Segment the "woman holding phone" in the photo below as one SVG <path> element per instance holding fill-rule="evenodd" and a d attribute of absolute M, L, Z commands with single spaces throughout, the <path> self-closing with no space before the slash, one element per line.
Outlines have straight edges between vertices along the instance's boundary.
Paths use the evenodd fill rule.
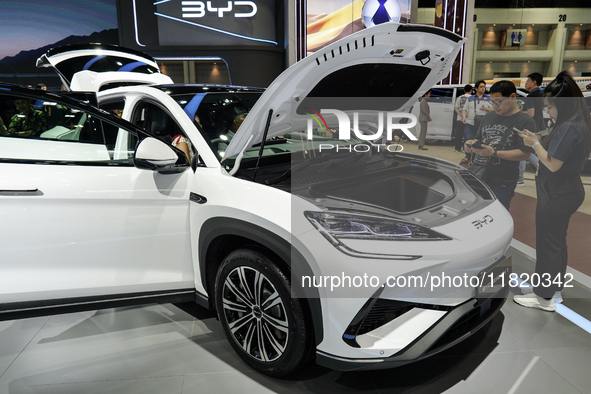
<path fill-rule="evenodd" d="M 541 281 L 532 291 L 524 288 L 524 295 L 516 295 L 513 300 L 522 306 L 551 311 L 556 309 L 556 302 L 562 302 L 561 291 L 565 283 L 565 276 L 567 265 L 567 250 L 566 237 L 570 218 L 583 203 L 585 192 L 580 176 L 591 149 L 591 115 L 579 87 L 568 73 L 562 72 L 545 89 L 543 99 L 549 114 L 555 122 L 553 129 L 545 138 L 526 130 L 519 131 L 519 135 L 523 138 L 525 145 L 533 148 L 540 161 L 536 182 L 537 197 L 536 216 L 536 265 L 535 272 Z"/>

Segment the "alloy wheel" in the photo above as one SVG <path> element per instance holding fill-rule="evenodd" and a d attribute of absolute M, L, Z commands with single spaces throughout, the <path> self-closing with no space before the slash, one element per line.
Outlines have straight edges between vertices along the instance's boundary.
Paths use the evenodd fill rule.
<path fill-rule="evenodd" d="M 226 277 L 224 281 L 222 291 L 223 311 L 232 337 L 243 351 L 258 361 L 271 362 L 281 357 L 284 353 L 289 340 L 289 323 L 284 302 L 276 288 L 265 275 L 252 267 L 240 266 L 233 269 Z"/>

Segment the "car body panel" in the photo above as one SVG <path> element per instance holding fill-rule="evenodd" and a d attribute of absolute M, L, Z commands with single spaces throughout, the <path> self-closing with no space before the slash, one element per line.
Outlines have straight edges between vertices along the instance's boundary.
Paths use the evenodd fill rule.
<path fill-rule="evenodd" d="M 193 276 L 189 253 L 188 204 L 188 185 L 191 179 L 188 171 L 173 177 L 155 174 L 132 167 L 101 167 L 13 164 L 3 166 L 2 190 L 36 190 L 36 194 L 2 195 L 2 219 L 11 226 L 3 236 L 2 260 L 11 262 L 11 268 L 4 268 L 0 281 L 0 302 L 32 301 L 41 294 L 46 298 L 58 298 L 56 294 L 66 294 L 70 297 L 131 292 L 131 287 L 135 291 L 160 290 L 191 287 Z"/>

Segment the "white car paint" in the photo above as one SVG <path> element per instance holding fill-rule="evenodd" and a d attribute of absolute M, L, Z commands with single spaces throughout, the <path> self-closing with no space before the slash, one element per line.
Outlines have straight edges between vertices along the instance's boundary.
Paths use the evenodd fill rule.
<path fill-rule="evenodd" d="M 193 269 L 190 263 L 189 210 L 188 192 L 193 179 L 188 171 L 175 175 L 166 175 L 140 170 L 134 167 L 109 167 L 17 164 L 2 164 L 2 189 L 14 192 L 3 194 L 1 214 L 3 226 L 0 253 L 5 266 L 0 277 L 0 303 L 29 301 L 65 297 L 76 297 L 137 291 L 160 290 L 193 286 Z M 23 186 L 38 193 L 17 193 Z"/>
<path fill-rule="evenodd" d="M 475 192 L 461 209 L 448 206 L 416 213 L 415 222 L 441 220 L 443 211 L 457 219 L 431 228 L 451 238 L 444 241 L 410 241 L 343 240 L 344 245 L 355 251 L 356 255 L 349 255 L 332 246 L 304 215 L 304 211 L 322 211 L 321 204 L 264 184 L 232 176 L 216 156 L 186 113 L 165 91 L 150 86 L 126 86 L 98 92 L 99 106 L 116 101 L 124 102 L 123 118 L 132 121 L 136 105 L 146 100 L 157 104 L 173 118 L 192 143 L 203 164 L 171 175 L 129 166 L 110 166 L 1 163 L 3 173 L 0 218 L 4 226 L 0 251 L 3 262 L 10 262 L 0 278 L 0 303 L 20 302 L 155 290 L 159 291 L 192 288 L 203 298 L 212 297 L 203 286 L 200 236 L 208 219 L 227 218 L 248 223 L 277 237 L 303 256 L 312 275 L 375 275 L 383 282 L 388 275 L 477 274 L 501 259 L 508 246 L 513 229 L 511 216 L 496 200 L 482 206 Z M 306 118 L 293 113 L 292 100 L 301 99 L 325 76 L 345 67 L 361 63 L 416 64 L 415 55 L 426 48 L 430 51 L 429 74 L 415 94 L 401 106 L 403 110 L 447 72 L 463 41 L 453 42 L 438 35 L 410 31 L 398 32 L 398 24 L 383 24 L 360 32 L 330 46 L 291 67 L 276 80 L 257 102 L 226 150 L 227 157 L 239 154 L 262 139 L 269 108 L 273 111 L 268 137 L 276 136 L 300 126 Z M 343 341 L 343 332 L 377 289 L 361 288 L 354 299 L 345 293 L 331 294 L 327 288 L 319 288 L 323 335 L 315 349 L 328 357 L 373 363 L 396 354 L 439 322 L 440 312 L 416 310 L 414 314 L 365 334 L 356 348 Z M 474 299 L 476 289 L 445 287 L 426 294 L 422 289 L 385 289 L 381 299 L 416 300 L 443 307 L 454 307 Z M 136 159 L 147 159 L 155 151 L 165 161 L 170 158 L 163 144 L 146 138 L 136 152 Z M 118 132 L 115 152 L 106 152 L 115 159 L 125 159 L 132 147 L 127 146 L 126 132 L 122 127 Z M 485 215 L 493 216 L 495 221 L 480 230 L 472 223 Z M 358 45 L 360 49 L 332 59 L 333 53 L 347 45 Z M 72 160 L 81 161 L 90 154 L 104 155 L 104 151 L 87 153 L 83 145 Z M 206 199 L 206 203 L 190 202 L 193 194 Z M 391 55 L 393 49 L 405 49 L 402 58 Z M 417 255 L 417 259 L 400 258 L 396 255 Z M 14 148 L 29 141 L 13 140 Z M 371 253 L 381 252 L 386 257 L 372 258 Z M 57 147 L 70 142 L 49 141 Z M 38 153 L 41 160 L 55 158 Z M 461 204 L 450 198 L 449 204 Z M 361 46 L 374 41 L 375 45 Z"/>

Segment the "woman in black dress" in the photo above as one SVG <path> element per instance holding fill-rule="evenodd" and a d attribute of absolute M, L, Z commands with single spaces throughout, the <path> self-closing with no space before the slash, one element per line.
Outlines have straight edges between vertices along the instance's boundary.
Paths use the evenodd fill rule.
<path fill-rule="evenodd" d="M 555 125 L 549 135 L 543 138 L 526 130 L 519 133 L 526 146 L 532 147 L 540 161 L 538 172 L 536 178 L 537 202 L 536 211 L 536 264 L 535 273 L 531 280 L 534 289 L 514 297 L 514 301 L 523 306 L 550 311 L 554 311 L 557 303 L 562 302 L 561 292 L 564 285 L 567 266 L 567 250 L 566 237 L 570 218 L 581 205 L 584 200 L 585 192 L 580 176 L 591 149 L 591 115 L 579 87 L 568 73 L 562 72 L 544 90 L 544 102 Z"/>

